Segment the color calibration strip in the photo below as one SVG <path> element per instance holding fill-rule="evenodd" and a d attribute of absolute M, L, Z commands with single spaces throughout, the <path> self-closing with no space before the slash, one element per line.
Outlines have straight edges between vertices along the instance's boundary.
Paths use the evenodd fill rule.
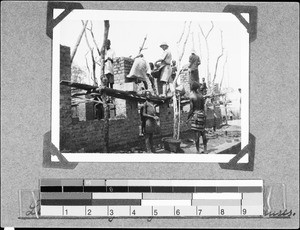
<path fill-rule="evenodd" d="M 263 216 L 263 180 L 105 180 L 61 179 L 40 179 L 41 216 L 76 217 L 151 217 L 155 216 L 162 217 L 169 217 L 173 216 L 181 217 L 204 216 Z"/>

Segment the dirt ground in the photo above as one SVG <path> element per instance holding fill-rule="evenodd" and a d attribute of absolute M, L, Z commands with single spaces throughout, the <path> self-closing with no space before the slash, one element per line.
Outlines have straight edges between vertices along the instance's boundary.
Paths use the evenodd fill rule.
<path fill-rule="evenodd" d="M 213 129 L 207 129 L 206 135 L 208 140 L 207 147 L 207 154 L 217 154 L 226 148 L 228 148 L 241 142 L 241 129 L 240 120 L 229 120 L 228 125 L 224 125 L 219 129 L 213 132 Z M 196 150 L 194 138 L 194 132 L 191 130 L 186 132 L 182 132 L 180 135 L 181 143 L 180 145 L 181 151 L 178 153 L 197 154 Z M 127 150 L 120 151 L 116 151 L 116 153 L 145 153 L 145 143 L 141 146 L 133 147 Z M 162 142 L 160 138 L 155 138 L 154 142 L 156 153 L 172 153 L 172 152 L 165 150 Z M 200 152 L 203 151 L 203 142 L 201 137 L 200 140 Z"/>

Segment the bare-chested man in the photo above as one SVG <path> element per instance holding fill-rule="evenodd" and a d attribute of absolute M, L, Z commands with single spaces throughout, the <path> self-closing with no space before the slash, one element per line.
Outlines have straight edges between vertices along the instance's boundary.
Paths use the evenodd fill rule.
<path fill-rule="evenodd" d="M 195 141 L 196 145 L 197 153 L 200 153 L 199 148 L 200 136 L 202 136 L 204 148 L 204 153 L 207 153 L 207 141 L 205 133 L 206 118 L 205 107 L 205 98 L 199 91 L 200 84 L 196 82 L 193 82 L 191 86 L 190 105 L 190 110 L 188 115 L 188 119 L 192 116 L 192 120 L 191 129 L 195 131 Z"/>

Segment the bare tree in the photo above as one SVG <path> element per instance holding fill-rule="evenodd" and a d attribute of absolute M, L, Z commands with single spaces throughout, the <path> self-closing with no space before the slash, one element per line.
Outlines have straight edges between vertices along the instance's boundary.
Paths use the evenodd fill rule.
<path fill-rule="evenodd" d="M 212 21 L 211 22 L 211 27 L 207 34 L 205 35 L 202 28 L 200 24 L 198 24 L 200 30 L 205 40 L 207 55 L 207 76 L 208 88 L 210 88 L 211 79 L 210 78 L 209 63 L 210 59 L 209 58 L 209 53 L 208 38 L 210 34 L 214 27 L 214 25 Z"/>
<path fill-rule="evenodd" d="M 178 72 L 177 70 L 176 76 L 173 83 L 174 91 L 173 99 L 174 117 L 173 134 L 173 138 L 175 139 L 179 139 L 180 133 L 180 102 L 181 98 L 180 97 L 180 93 L 178 96 L 176 93 L 177 82 L 178 78 L 180 75 L 181 65 L 181 61 L 183 56 L 185 52 L 186 43 L 187 43 L 189 37 L 191 24 L 193 22 L 190 22 L 188 28 L 187 33 L 181 52 L 178 56 L 178 61 L 177 66 Z M 181 34 L 180 38 L 177 43 L 177 50 L 179 53 L 179 46 L 185 32 L 186 22 L 185 22 L 182 34 Z"/>
<path fill-rule="evenodd" d="M 83 35 L 85 31 L 85 29 L 87 25 L 88 21 L 87 20 L 84 24 L 83 28 L 81 32 L 82 33 L 80 33 L 75 45 L 74 49 L 72 50 L 71 57 L 71 63 L 72 63 L 78 47 L 81 41 Z"/>
<path fill-rule="evenodd" d="M 92 63 L 92 76 L 91 78 L 93 82 L 93 85 L 97 85 L 96 76 L 96 63 L 94 55 L 93 49 L 90 44 L 88 39 L 86 31 L 86 27 L 84 27 L 85 29 L 85 33 L 84 31 L 86 42 L 90 51 Z M 86 61 L 87 66 L 88 68 L 87 59 Z M 84 22 L 82 21 L 83 26 L 84 26 Z M 90 71 L 88 67 L 89 73 Z"/>
<path fill-rule="evenodd" d="M 102 96 L 103 105 L 104 109 L 104 141 L 105 143 L 104 150 L 107 154 L 109 151 L 109 110 L 110 112 L 109 106 L 107 102 L 107 98 L 108 100 L 106 93 L 104 92 Z M 110 24 L 109 25 L 109 20 L 105 20 L 104 23 L 104 37 L 102 46 L 100 54 L 101 54 L 101 64 L 102 62 L 101 71 L 101 77 L 102 79 L 106 79 L 105 74 L 105 67 L 104 63 L 105 57 L 105 50 L 108 37 L 109 30 Z M 106 87 L 106 84 L 104 84 L 104 87 Z"/>

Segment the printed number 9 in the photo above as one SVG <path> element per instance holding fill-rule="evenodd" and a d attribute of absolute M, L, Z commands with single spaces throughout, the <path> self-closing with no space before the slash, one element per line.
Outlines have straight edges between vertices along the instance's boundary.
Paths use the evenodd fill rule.
<path fill-rule="evenodd" d="M 247 211 L 248 210 L 244 209 L 242 211 L 243 215 L 246 215 Z"/>
<path fill-rule="evenodd" d="M 176 211 L 176 215 L 180 215 L 180 209 L 177 209 Z"/>

